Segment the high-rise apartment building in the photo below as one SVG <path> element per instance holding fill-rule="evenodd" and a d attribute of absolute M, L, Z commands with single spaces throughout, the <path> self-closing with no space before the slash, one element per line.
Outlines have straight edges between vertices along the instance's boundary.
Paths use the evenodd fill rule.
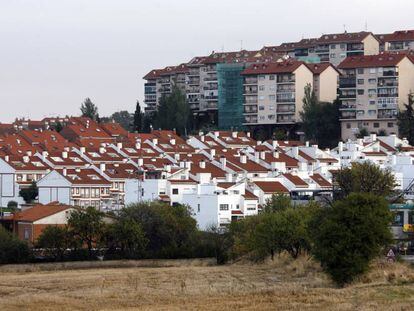
<path fill-rule="evenodd" d="M 410 50 L 414 50 L 414 30 L 406 30 L 404 31 L 396 31 L 390 34 L 380 34 L 376 35 L 380 42 L 380 51 L 397 51 Z"/>
<path fill-rule="evenodd" d="M 352 138 L 359 133 L 360 129 L 365 128 L 370 132 L 375 133 L 382 131 L 388 134 L 398 134 L 397 119 L 398 110 L 404 109 L 404 103 L 407 103 L 408 94 L 414 91 L 414 60 L 413 56 L 407 53 L 382 53 L 377 55 L 347 57 L 338 67 L 342 73 L 339 82 L 339 97 L 341 101 L 341 117 L 342 139 Z"/>

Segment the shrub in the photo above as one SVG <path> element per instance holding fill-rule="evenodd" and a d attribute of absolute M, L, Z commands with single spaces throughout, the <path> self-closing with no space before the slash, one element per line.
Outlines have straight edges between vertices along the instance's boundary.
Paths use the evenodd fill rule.
<path fill-rule="evenodd" d="M 20 240 L 7 231 L 0 225 L 0 264 L 21 263 L 29 261 L 30 253 L 28 245 L 24 242 Z"/>
<path fill-rule="evenodd" d="M 314 218 L 312 226 L 313 248 L 312 252 L 319 261 L 324 269 L 338 285 L 342 286 L 350 282 L 360 275 L 366 272 L 372 259 L 380 253 L 382 247 L 391 241 L 391 234 L 389 228 L 391 217 L 386 200 L 380 197 L 370 194 L 355 193 L 350 195 L 344 200 L 335 202 L 331 208 L 325 209 L 319 212 L 318 216 Z"/>
<path fill-rule="evenodd" d="M 51 257 L 55 260 L 63 260 L 64 255 L 66 250 L 71 246 L 71 241 L 73 237 L 69 232 L 67 227 L 53 226 L 47 226 L 42 232 L 37 241 L 36 246 L 40 248 L 44 249 L 46 256 Z"/>

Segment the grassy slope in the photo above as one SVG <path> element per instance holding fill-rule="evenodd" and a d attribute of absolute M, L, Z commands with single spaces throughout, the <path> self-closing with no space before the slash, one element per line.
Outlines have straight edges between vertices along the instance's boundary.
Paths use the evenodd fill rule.
<path fill-rule="evenodd" d="M 376 265 L 368 275 L 354 284 L 344 289 L 336 289 L 315 264 L 303 258 L 295 262 L 285 258 L 279 258 L 277 262 L 259 265 L 239 264 L 229 266 L 213 267 L 126 268 L 118 269 L 98 269 L 20 273 L 15 272 L 0 274 L 0 310 L 15 310 L 30 307 L 37 310 L 61 310 L 78 309 L 85 310 L 106 309 L 181 310 L 185 309 L 192 310 L 281 310 L 285 309 L 352 310 L 358 309 L 369 310 L 411 310 L 414 305 L 414 271 L 403 264 L 387 265 Z"/>

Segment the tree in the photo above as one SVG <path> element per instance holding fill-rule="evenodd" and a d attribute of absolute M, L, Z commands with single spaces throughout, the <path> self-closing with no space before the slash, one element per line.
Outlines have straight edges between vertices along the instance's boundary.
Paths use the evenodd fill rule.
<path fill-rule="evenodd" d="M 213 247 L 217 265 L 218 264 L 223 264 L 227 262 L 228 258 L 228 253 L 230 248 L 232 244 L 231 235 L 228 229 L 224 228 L 217 227 L 216 225 L 211 225 L 207 230 L 207 236 Z"/>
<path fill-rule="evenodd" d="M 21 241 L 16 237 L 14 236 L 0 225 L 0 264 L 20 263 L 27 262 L 29 259 L 30 253 L 29 248 L 26 242 Z"/>
<path fill-rule="evenodd" d="M 140 132 L 142 131 L 143 125 L 143 113 L 142 113 L 139 101 L 137 101 L 136 105 L 136 109 L 134 113 L 133 127 L 133 131 Z"/>
<path fill-rule="evenodd" d="M 24 188 L 19 191 L 19 195 L 23 198 L 26 203 L 29 204 L 31 203 L 37 198 L 38 194 L 38 188 L 36 183 L 35 182 L 31 182 L 33 183 L 27 188 Z"/>
<path fill-rule="evenodd" d="M 410 144 L 413 145 L 414 143 L 414 93 L 412 93 L 408 95 L 408 103 L 404 104 L 405 108 L 405 110 L 399 113 L 398 117 L 398 121 L 399 133 L 401 137 L 403 137 L 407 138 Z"/>
<path fill-rule="evenodd" d="M 97 210 L 93 207 L 87 207 L 86 209 L 82 209 L 73 211 L 70 216 L 68 220 L 68 225 L 71 232 L 75 238 L 79 240 L 81 244 L 86 244 L 88 249 L 89 255 L 91 258 L 93 247 L 100 241 L 101 241 L 104 228 L 103 213 Z"/>
<path fill-rule="evenodd" d="M 82 117 L 87 117 L 95 121 L 99 121 L 98 109 L 96 105 L 92 102 L 90 98 L 86 98 L 82 104 L 80 109 Z"/>
<path fill-rule="evenodd" d="M 9 201 L 7 205 L 7 208 L 12 211 L 13 211 L 13 212 L 17 210 L 18 204 L 16 201 Z"/>
<path fill-rule="evenodd" d="M 335 186 L 334 193 L 337 198 L 342 198 L 353 192 L 371 193 L 375 195 L 387 197 L 393 195 L 396 184 L 394 176 L 390 170 L 383 170 L 375 164 L 367 161 L 361 163 L 353 162 L 351 167 L 344 168 L 338 171 L 334 176 L 334 182 Z"/>
<path fill-rule="evenodd" d="M 42 232 L 40 236 L 38 237 L 37 242 L 37 247 L 45 249 L 46 253 L 50 256 L 57 260 L 63 260 L 64 254 L 66 250 L 70 247 L 72 235 L 69 232 L 67 227 L 55 226 L 47 226 Z"/>
<path fill-rule="evenodd" d="M 292 202 L 290 197 L 284 194 L 280 193 L 275 193 L 267 200 L 263 208 L 264 213 L 265 212 L 276 212 L 281 211 L 293 206 Z"/>
<path fill-rule="evenodd" d="M 299 112 L 302 120 L 301 127 L 305 134 L 306 139 L 319 144 L 322 148 L 334 146 L 340 137 L 340 110 L 339 112 L 340 103 L 337 99 L 333 103 L 319 102 L 315 93 L 309 83 L 305 88 L 305 95 L 303 99 L 303 111 Z"/>
<path fill-rule="evenodd" d="M 57 123 L 52 127 L 53 130 L 59 133 L 62 131 L 63 127 L 62 123 L 59 121 L 55 122 Z"/>
<path fill-rule="evenodd" d="M 188 122 L 190 111 L 189 107 L 186 101 L 186 98 L 182 91 L 176 86 L 174 86 L 170 95 L 163 95 L 160 100 L 160 105 L 158 110 L 155 114 L 154 121 L 156 128 L 160 128 L 166 130 L 171 130 L 175 129 L 177 133 L 181 135 L 185 134 L 188 127 Z"/>
<path fill-rule="evenodd" d="M 111 119 L 120 124 L 125 130 L 130 131 L 133 127 L 133 118 L 131 114 L 127 111 L 118 111 L 120 112 L 116 112 L 111 115 Z"/>
<path fill-rule="evenodd" d="M 114 248 L 119 248 L 123 256 L 127 258 L 138 258 L 143 257 L 144 252 L 146 247 L 148 243 L 148 239 L 146 237 L 141 225 L 134 220 L 125 217 L 121 217 L 113 224 L 107 227 L 105 238 L 107 246 Z"/>
<path fill-rule="evenodd" d="M 365 128 L 360 128 L 358 133 L 356 135 L 357 138 L 363 138 L 367 136 L 369 136 L 369 131 Z"/>
<path fill-rule="evenodd" d="M 316 259 L 320 261 L 323 268 L 332 278 L 338 285 L 342 286 L 350 282 L 360 275 L 367 271 L 370 263 L 375 257 L 379 255 L 383 246 L 388 244 L 391 240 L 391 233 L 389 229 L 389 224 L 392 218 L 386 200 L 373 194 L 363 193 L 352 193 L 345 199 L 341 201 L 336 201 L 331 208 L 323 209 L 314 220 L 312 233 L 313 247 L 312 252 Z"/>

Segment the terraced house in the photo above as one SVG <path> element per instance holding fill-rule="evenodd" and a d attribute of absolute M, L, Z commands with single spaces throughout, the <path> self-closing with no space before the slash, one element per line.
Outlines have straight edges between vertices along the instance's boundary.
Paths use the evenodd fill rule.
<path fill-rule="evenodd" d="M 408 94 L 414 91 L 414 57 L 408 53 L 382 53 L 377 55 L 363 56 L 356 56 L 345 59 L 338 67 L 342 73 L 339 83 L 341 106 L 341 119 L 342 139 L 353 138 L 362 128 L 366 128 L 369 132 L 376 133 L 398 134 L 397 117 L 398 111 L 404 108 L 404 103 L 407 103 Z"/>

